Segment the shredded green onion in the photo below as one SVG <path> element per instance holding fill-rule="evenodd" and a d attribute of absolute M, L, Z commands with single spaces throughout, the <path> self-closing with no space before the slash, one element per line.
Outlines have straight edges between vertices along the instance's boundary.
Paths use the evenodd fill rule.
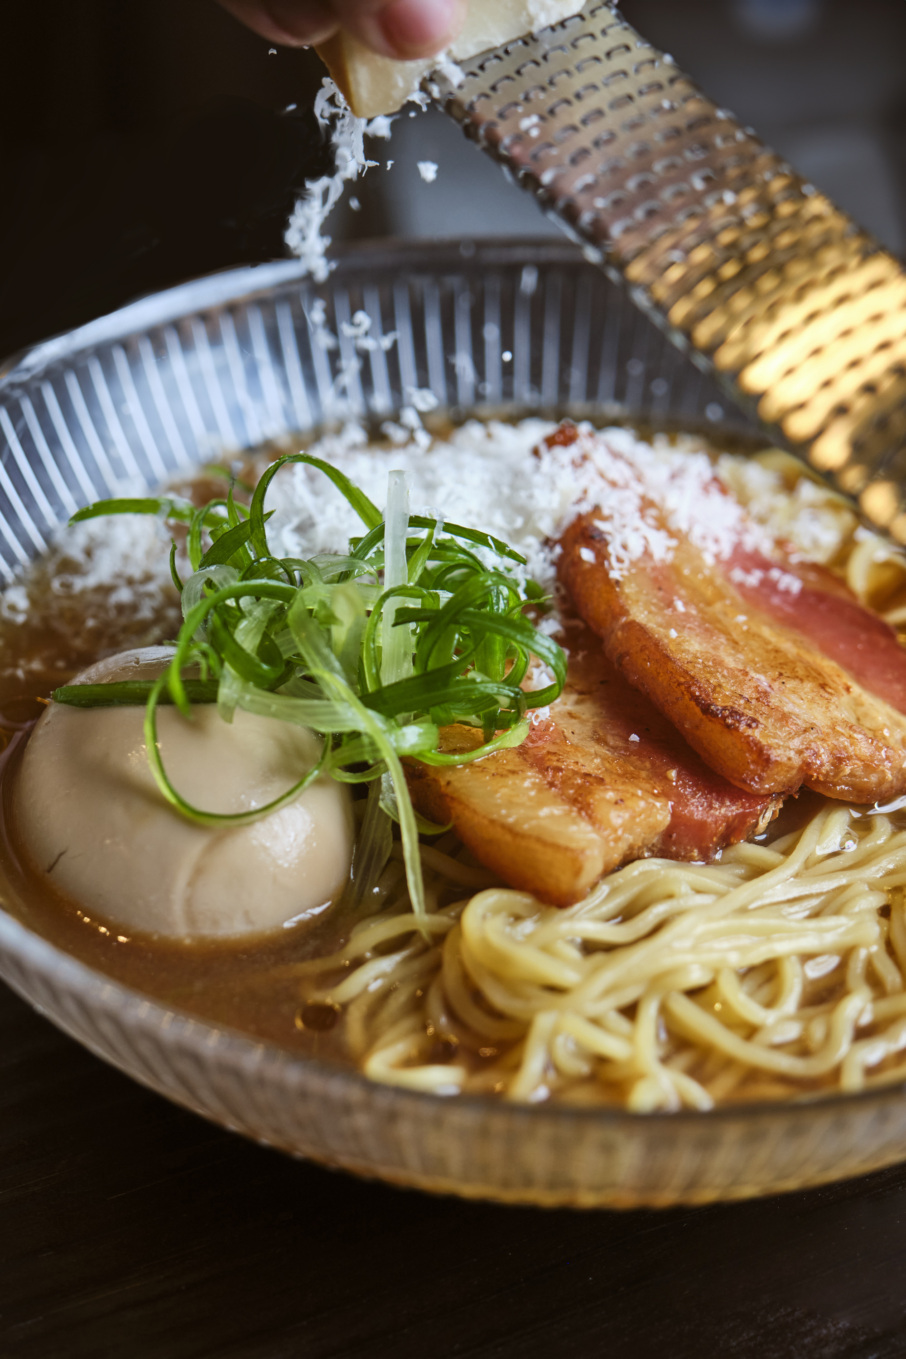
<path fill-rule="evenodd" d="M 189 820 L 214 827 L 241 824 L 285 806 L 321 775 L 369 786 L 365 815 L 354 858 L 353 877 L 358 897 L 368 899 L 390 855 L 392 822 L 399 825 L 409 890 L 416 915 L 426 912 L 417 835 L 432 830 L 417 818 L 407 788 L 402 760 L 418 760 L 433 766 L 460 765 L 523 742 L 529 730 L 527 711 L 550 704 L 563 689 L 567 663 L 562 648 L 535 627 L 525 609 L 542 601 L 533 582 L 520 589 L 510 568 L 525 561 L 505 543 L 483 532 L 410 514 L 404 474 L 391 472 L 386 517 L 337 469 L 307 454 L 281 457 L 265 471 L 246 506 L 234 498 L 234 491 L 197 509 L 186 501 L 165 497 L 101 501 L 78 512 L 73 521 L 124 513 L 151 514 L 183 527 L 191 575 L 183 582 L 177 570 L 175 546 L 170 553 L 171 576 L 181 595 L 183 622 L 169 667 L 156 681 L 64 686 L 52 695 L 56 701 L 82 707 L 144 705 L 146 741 L 151 769 L 164 798 Z M 232 815 L 216 814 L 190 804 L 172 785 L 160 755 L 156 710 L 169 702 L 189 718 L 192 703 L 215 703 L 228 722 L 237 708 L 308 727 L 323 736 L 322 757 L 287 792 L 266 807 Z M 301 462 L 322 471 L 355 510 L 366 531 L 343 555 L 320 554 L 310 559 L 277 558 L 268 543 L 266 493 L 280 467 Z M 482 742 L 465 754 L 447 754 L 440 749 L 440 728 L 457 723 L 480 729 Z M 553 681 L 536 692 L 522 687 L 534 660 L 546 667 Z M 497 558 L 490 568 L 475 549 Z"/>

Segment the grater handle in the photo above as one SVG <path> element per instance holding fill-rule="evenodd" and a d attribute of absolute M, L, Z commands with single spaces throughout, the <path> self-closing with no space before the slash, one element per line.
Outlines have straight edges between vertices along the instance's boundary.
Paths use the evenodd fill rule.
<path fill-rule="evenodd" d="M 430 91 L 465 130 L 583 244 L 589 257 L 629 286 L 634 301 L 707 371 L 716 374 L 733 399 L 754 413 L 772 438 L 797 453 L 841 491 L 855 499 L 866 519 L 906 544 L 906 274 L 897 260 L 726 111 L 713 104 L 676 65 L 639 35 L 606 0 L 592 0 L 581 15 L 463 63 L 461 82 L 442 72 L 431 77 Z"/>

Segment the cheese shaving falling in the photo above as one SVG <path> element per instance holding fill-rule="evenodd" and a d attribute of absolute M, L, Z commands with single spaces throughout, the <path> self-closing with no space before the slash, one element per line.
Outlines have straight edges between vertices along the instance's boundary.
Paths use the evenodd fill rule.
<path fill-rule="evenodd" d="M 333 266 L 326 258 L 332 239 L 323 233 L 325 223 L 342 196 L 346 185 L 357 180 L 368 169 L 378 164 L 366 157 L 364 140 L 366 136 L 390 139 L 392 117 L 380 116 L 368 121 L 354 117 L 334 81 L 325 78 L 314 103 L 314 112 L 320 127 L 328 135 L 335 157 L 334 175 L 320 177 L 308 185 L 306 194 L 297 201 L 285 234 L 286 245 L 303 263 L 307 273 L 317 282 L 325 282 Z"/>

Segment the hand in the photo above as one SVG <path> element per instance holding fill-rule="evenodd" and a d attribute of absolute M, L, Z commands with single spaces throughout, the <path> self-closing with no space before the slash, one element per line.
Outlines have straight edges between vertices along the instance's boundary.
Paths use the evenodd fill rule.
<path fill-rule="evenodd" d="M 465 16 L 466 0 L 219 0 L 224 7 L 269 41 L 298 46 L 322 43 L 343 27 L 379 55 L 402 59 L 413 59 L 434 55 L 445 47 L 461 28 Z"/>

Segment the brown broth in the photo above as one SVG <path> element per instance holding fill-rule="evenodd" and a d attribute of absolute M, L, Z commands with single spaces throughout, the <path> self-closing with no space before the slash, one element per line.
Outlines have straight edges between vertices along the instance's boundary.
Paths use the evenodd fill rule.
<path fill-rule="evenodd" d="M 52 691 L 90 663 L 130 647 L 152 645 L 174 636 L 181 618 L 174 592 L 139 588 L 141 607 L 132 610 L 103 586 L 61 596 L 52 586 L 61 573 L 71 581 L 74 563 L 52 558 L 36 567 L 27 579 L 28 613 L 22 622 L 0 616 L 0 901 L 15 918 L 70 955 L 114 979 L 177 1008 L 291 1049 L 337 1059 L 343 1056 L 342 1034 L 325 1007 L 308 1007 L 292 966 L 309 957 L 334 951 L 348 931 L 348 918 L 342 908 L 332 908 L 325 917 L 274 933 L 233 942 L 182 942 L 119 930 L 114 923 L 93 917 L 31 870 L 18 843 L 14 796 L 16 772 L 29 734 Z"/>
<path fill-rule="evenodd" d="M 27 594 L 27 609 L 19 622 L 0 614 L 0 901 L 17 919 L 67 953 L 100 972 L 172 1007 L 296 1052 L 349 1062 L 341 1015 L 327 1005 L 308 1003 L 297 965 L 338 951 L 353 924 L 352 912 L 341 904 L 318 919 L 267 935 L 247 936 L 232 942 L 185 942 L 118 930 L 112 922 L 93 917 L 29 868 L 17 842 L 14 793 L 16 773 L 29 733 L 53 689 L 96 660 L 128 648 L 157 644 L 176 635 L 181 618 L 175 591 L 139 581 L 131 595 L 101 582 L 86 590 L 78 585 L 78 562 L 54 553 L 34 568 L 22 585 Z M 805 826 L 823 800 L 808 792 L 787 802 L 770 832 L 770 839 Z M 507 1057 L 507 1050 L 445 1051 L 442 1037 L 431 1060 L 438 1063 L 453 1059 L 476 1070 Z M 797 1091 L 782 1079 L 764 1076 L 745 1087 L 745 1098 L 789 1097 Z M 199 503 L 222 491 L 222 485 L 200 476 L 178 488 Z M 806 1000 L 815 1004 L 842 984 L 837 974 L 810 984 Z M 269 455 L 249 456 L 239 471 L 243 481 L 255 481 Z M 556 1093 L 559 1100 L 584 1102 L 588 1092 L 581 1087 Z M 710 1059 L 705 1058 L 702 1069 L 692 1065 L 691 1075 L 704 1075 Z"/>

